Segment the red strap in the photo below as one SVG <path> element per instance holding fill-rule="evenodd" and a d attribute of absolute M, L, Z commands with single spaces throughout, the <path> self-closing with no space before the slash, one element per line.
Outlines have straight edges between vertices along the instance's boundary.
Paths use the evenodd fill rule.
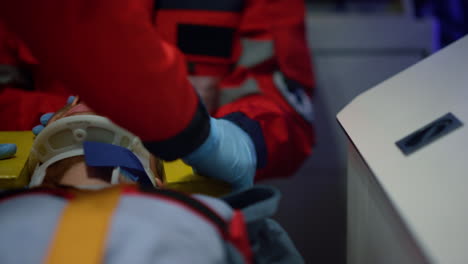
<path fill-rule="evenodd" d="M 253 263 L 253 256 L 248 236 L 248 233 L 246 229 L 246 226 L 242 212 L 238 210 L 235 210 L 230 223 L 229 228 L 229 239 L 234 246 L 239 250 L 244 257 L 246 263 Z"/>
<path fill-rule="evenodd" d="M 24 189 L 16 189 L 3 191 L 0 195 L 0 202 L 3 202 L 12 199 L 25 196 L 44 195 L 53 196 L 65 199 L 70 200 L 74 198 L 74 194 L 69 191 L 65 189 L 58 188 L 36 187 L 38 188 Z"/>

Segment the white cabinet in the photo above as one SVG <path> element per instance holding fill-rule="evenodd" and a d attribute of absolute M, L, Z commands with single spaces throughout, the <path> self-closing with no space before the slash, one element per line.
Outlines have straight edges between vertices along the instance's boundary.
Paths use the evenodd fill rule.
<path fill-rule="evenodd" d="M 456 264 L 468 263 L 468 106 L 468 36 L 358 96 L 338 114 L 338 120 L 348 137 L 349 146 L 348 155 L 348 263 L 451 263 Z M 413 152 L 406 153 L 396 143 L 403 139 L 406 147 L 414 148 Z"/>

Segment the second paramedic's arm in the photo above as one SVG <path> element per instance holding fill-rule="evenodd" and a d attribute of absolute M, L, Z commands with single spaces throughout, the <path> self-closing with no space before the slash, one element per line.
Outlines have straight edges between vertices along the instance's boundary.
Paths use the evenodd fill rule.
<path fill-rule="evenodd" d="M 295 172 L 311 152 L 314 139 L 312 127 L 312 108 L 310 96 L 314 83 L 309 52 L 305 38 L 304 25 L 304 1 L 300 0 L 247 0 L 240 29 L 241 43 L 241 54 L 237 62 L 235 70 L 220 84 L 220 108 L 214 115 L 231 121 L 243 128 L 253 139 L 257 155 L 257 167 L 256 180 L 268 177 L 288 176 Z"/>
<path fill-rule="evenodd" d="M 21 51 L 22 45 L 16 37 L 11 32 L 7 30 L 4 24 L 0 22 L 0 131 L 5 130 L 29 130 L 34 126 L 41 115 L 59 108 L 65 103 L 66 97 L 42 92 L 25 90 L 26 86 L 31 85 L 29 78 L 25 76 L 25 68 L 31 64 L 31 61 L 24 59 Z"/>
<path fill-rule="evenodd" d="M 176 49 L 163 41 L 155 31 L 151 22 L 152 1 L 110 0 L 69 1 L 55 0 L 18 0 L 5 2 L 0 14 L 10 28 L 24 40 L 41 63 L 42 67 L 65 83 L 69 89 L 81 96 L 96 112 L 109 117 L 117 123 L 141 137 L 148 149 L 157 156 L 167 160 L 183 157 L 191 161 L 196 170 L 206 172 L 208 176 L 226 180 L 239 189 L 251 185 L 255 167 L 255 154 L 249 138 L 243 131 L 230 129 L 226 122 L 211 119 L 188 80 L 183 57 Z M 245 144 L 236 145 L 236 137 L 242 138 Z"/>
<path fill-rule="evenodd" d="M 62 80 L 68 88 L 78 94 L 99 113 L 108 116 L 117 123 L 138 135 L 146 142 L 152 142 L 148 147 L 157 155 L 166 159 L 173 159 L 189 154 L 202 144 L 208 136 L 210 130 L 209 117 L 194 90 L 188 82 L 184 61 L 180 53 L 174 48 L 166 43 L 155 33 L 151 20 L 152 1 L 104 0 L 95 1 L 61 0 L 19 0 L 3 2 L 0 14 L 9 28 L 16 33 L 30 48 L 45 69 Z"/>

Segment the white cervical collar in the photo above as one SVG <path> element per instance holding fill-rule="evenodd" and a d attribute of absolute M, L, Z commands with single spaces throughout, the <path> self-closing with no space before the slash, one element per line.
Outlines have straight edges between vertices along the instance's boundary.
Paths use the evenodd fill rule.
<path fill-rule="evenodd" d="M 128 131 L 116 125 L 106 118 L 101 116 L 91 115 L 77 115 L 63 118 L 56 121 L 44 128 L 34 141 L 30 155 L 27 164 L 29 171 L 33 171 L 30 183 L 30 187 L 37 186 L 43 182 L 47 169 L 51 164 L 70 157 L 84 155 L 83 144 L 84 141 L 91 141 L 112 144 L 126 148 L 133 152 L 138 158 L 142 164 L 151 182 L 156 186 L 154 175 L 150 168 L 150 154 L 144 147 L 140 139 Z M 112 176 L 112 184 L 117 183 L 120 167 L 115 167 Z"/>

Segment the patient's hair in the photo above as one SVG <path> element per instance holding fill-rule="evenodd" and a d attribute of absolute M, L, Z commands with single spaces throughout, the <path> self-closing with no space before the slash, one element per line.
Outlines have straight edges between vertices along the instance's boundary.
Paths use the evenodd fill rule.
<path fill-rule="evenodd" d="M 77 164 L 85 161 L 85 157 L 81 155 L 79 156 L 71 157 L 59 161 L 53 164 L 48 167 L 42 185 L 52 187 L 60 186 L 63 178 L 67 171 Z M 88 178 L 99 179 L 110 183 L 113 167 L 105 167 L 101 168 L 97 167 L 91 167 L 87 166 L 86 171 Z"/>
<path fill-rule="evenodd" d="M 61 160 L 51 165 L 47 168 L 46 175 L 42 184 L 42 185 L 49 186 L 55 186 L 59 185 L 65 174 L 68 170 L 76 164 L 81 163 L 79 162 L 84 162 L 84 156 L 74 156 L 76 157 L 72 157 Z"/>

